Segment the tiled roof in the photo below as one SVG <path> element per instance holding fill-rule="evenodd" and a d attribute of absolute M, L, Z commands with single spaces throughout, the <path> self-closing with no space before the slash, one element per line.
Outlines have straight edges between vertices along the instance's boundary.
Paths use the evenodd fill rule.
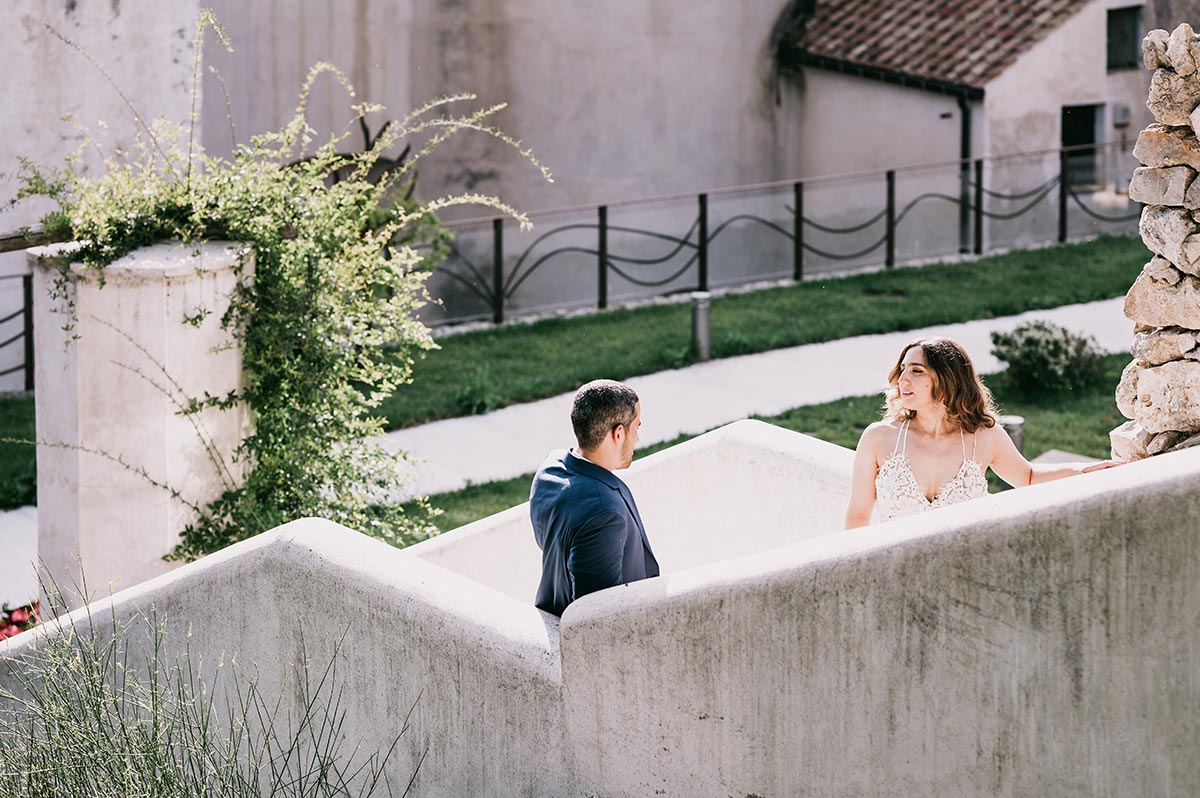
<path fill-rule="evenodd" d="M 916 78 L 980 89 L 1022 54 L 1091 0 L 938 0 L 817 0 L 814 13 L 805 23 L 784 34 L 784 49 L 796 52 L 804 62 L 819 63 L 821 59 L 831 59 Z"/>

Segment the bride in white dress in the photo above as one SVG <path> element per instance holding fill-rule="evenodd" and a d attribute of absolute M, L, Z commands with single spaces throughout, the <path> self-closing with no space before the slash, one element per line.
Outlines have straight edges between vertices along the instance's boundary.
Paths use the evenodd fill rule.
<path fill-rule="evenodd" d="M 990 392 L 978 379 L 968 355 L 958 343 L 944 338 L 923 338 L 906 345 L 890 374 L 884 418 L 866 428 L 856 449 L 850 499 L 845 521 L 846 529 L 868 525 L 875 509 L 881 522 L 959 503 L 988 494 L 985 475 L 988 467 L 1011 486 L 1022 487 L 1117 465 L 1114 461 L 1086 464 L 1031 465 L 1016 449 L 1009 437 L 996 422 L 996 410 Z"/>

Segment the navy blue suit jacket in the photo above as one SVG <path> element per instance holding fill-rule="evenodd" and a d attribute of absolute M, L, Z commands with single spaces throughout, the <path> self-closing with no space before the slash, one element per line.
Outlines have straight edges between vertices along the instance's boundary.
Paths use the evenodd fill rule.
<path fill-rule="evenodd" d="M 583 595 L 609 587 L 659 575 L 659 567 L 651 549 L 633 497 L 628 488 L 615 474 L 567 450 L 558 450 L 550 454 L 536 473 L 531 487 L 530 512 L 536 541 L 543 553 L 542 575 L 534 604 L 544 611 L 560 616 L 568 604 Z"/>

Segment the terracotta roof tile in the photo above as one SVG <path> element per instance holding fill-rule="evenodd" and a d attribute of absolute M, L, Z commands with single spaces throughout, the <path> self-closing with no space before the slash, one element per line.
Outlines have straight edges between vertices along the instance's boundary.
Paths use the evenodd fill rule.
<path fill-rule="evenodd" d="M 892 0 L 818 0 L 814 13 L 805 26 L 788 33 L 791 44 L 812 55 L 846 61 L 922 78 L 979 88 L 998 75 L 1019 56 L 1080 9 L 1088 0 L 912 0 L 900 4 Z"/>

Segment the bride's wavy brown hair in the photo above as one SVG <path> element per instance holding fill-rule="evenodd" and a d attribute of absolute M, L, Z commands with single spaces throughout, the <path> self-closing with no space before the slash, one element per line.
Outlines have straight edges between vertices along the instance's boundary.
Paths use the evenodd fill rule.
<path fill-rule="evenodd" d="M 889 388 L 886 394 L 884 416 L 886 420 L 906 420 L 915 417 L 915 412 L 901 407 L 898 386 L 902 362 L 908 351 L 914 347 L 921 347 L 932 381 L 932 395 L 946 410 L 947 420 L 971 434 L 981 428 L 994 426 L 998 415 L 991 392 L 977 377 L 972 362 L 964 349 L 955 341 L 945 338 L 918 338 L 905 346 L 888 376 Z"/>

